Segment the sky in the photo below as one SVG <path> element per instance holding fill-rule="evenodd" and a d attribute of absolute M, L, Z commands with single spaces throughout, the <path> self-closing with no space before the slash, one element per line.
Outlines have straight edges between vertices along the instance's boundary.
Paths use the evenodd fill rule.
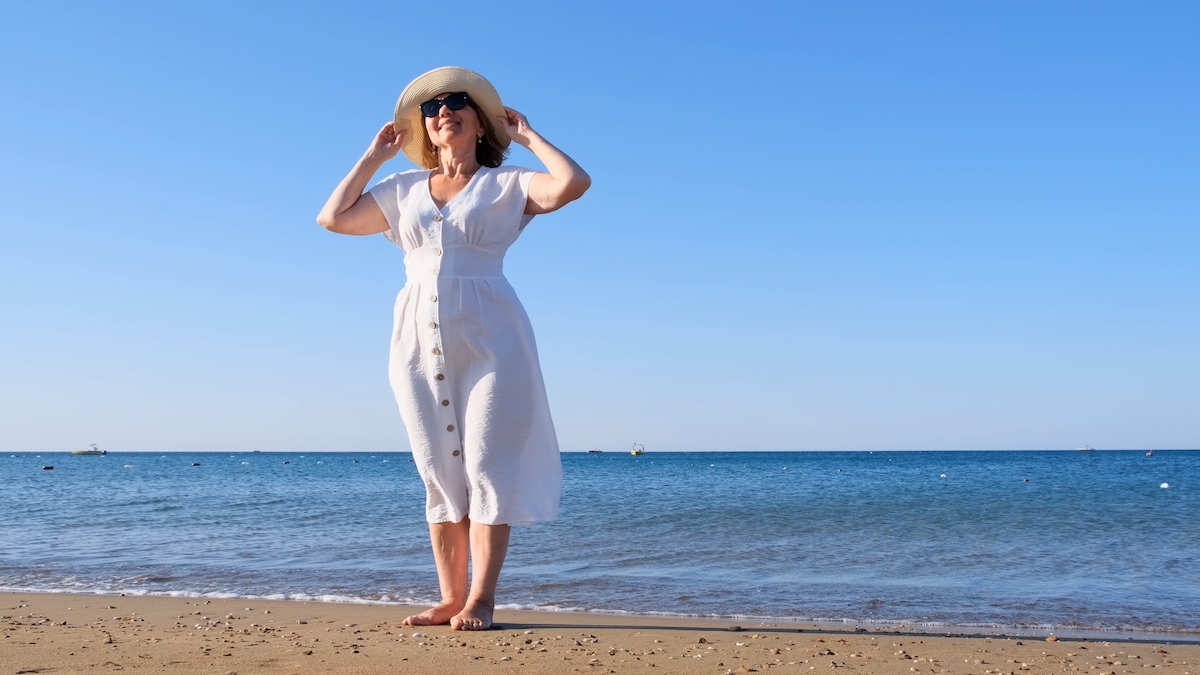
<path fill-rule="evenodd" d="M 534 221 L 508 253 L 505 270 L 533 321 L 561 449 L 624 451 L 635 441 L 651 451 L 1200 448 L 1200 183 L 1200 5 L 1184 2 L 779 2 L 302 2 L 104 3 L 7 0 L 0 13 L 0 451 L 74 450 L 94 442 L 111 451 L 404 451 L 409 445 L 385 376 L 392 304 L 405 279 L 401 251 L 382 237 L 345 237 L 320 229 L 315 214 L 385 121 L 405 83 L 437 65 L 463 65 L 488 76 L 508 104 L 591 173 L 594 187 L 579 201 Z M 508 163 L 540 168 L 535 157 L 516 147 Z M 375 178 L 413 167 L 400 155 Z"/>

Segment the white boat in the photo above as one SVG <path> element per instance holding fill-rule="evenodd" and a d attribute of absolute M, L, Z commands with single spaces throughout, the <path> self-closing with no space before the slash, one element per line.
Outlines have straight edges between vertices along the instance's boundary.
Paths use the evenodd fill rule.
<path fill-rule="evenodd" d="M 89 449 L 83 450 L 72 451 L 72 455 L 106 455 L 107 451 L 99 449 L 97 445 L 93 443 L 94 444 L 90 444 Z"/>
<path fill-rule="evenodd" d="M 1081 448 L 1076 448 L 1077 452 L 1092 452 L 1096 450 L 1089 445 L 1085 445 L 1085 446 Z"/>
<path fill-rule="evenodd" d="M 631 451 L 631 455 L 637 456 L 644 454 L 645 450 L 643 444 L 633 443 Z"/>

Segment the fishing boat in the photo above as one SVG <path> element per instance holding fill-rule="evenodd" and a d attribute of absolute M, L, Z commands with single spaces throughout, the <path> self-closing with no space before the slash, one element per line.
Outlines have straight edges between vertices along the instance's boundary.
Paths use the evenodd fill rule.
<path fill-rule="evenodd" d="M 106 450 L 99 449 L 97 445 L 93 443 L 85 450 L 72 451 L 72 455 L 94 455 L 101 456 L 107 454 Z"/>
<path fill-rule="evenodd" d="M 638 456 L 644 454 L 645 450 L 643 444 L 633 443 L 631 451 L 631 455 Z"/>
<path fill-rule="evenodd" d="M 1096 450 L 1089 445 L 1085 445 L 1085 446 L 1081 448 L 1076 448 L 1077 452 L 1093 452 Z"/>

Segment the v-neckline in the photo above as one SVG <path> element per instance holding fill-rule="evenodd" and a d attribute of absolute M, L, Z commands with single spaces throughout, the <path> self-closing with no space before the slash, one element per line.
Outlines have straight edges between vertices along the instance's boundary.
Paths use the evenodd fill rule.
<path fill-rule="evenodd" d="M 473 185 L 476 179 L 487 167 L 481 165 L 468 181 L 466 185 L 451 197 L 440 207 L 438 205 L 432 194 L 432 188 L 431 181 L 434 170 L 430 170 L 425 182 L 426 182 L 427 194 L 435 209 L 441 212 L 461 195 L 469 190 Z"/>

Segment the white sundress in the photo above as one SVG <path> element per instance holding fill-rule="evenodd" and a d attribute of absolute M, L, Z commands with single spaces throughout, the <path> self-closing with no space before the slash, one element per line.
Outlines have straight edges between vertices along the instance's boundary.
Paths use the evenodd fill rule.
<path fill-rule="evenodd" d="M 439 210 L 429 194 L 429 170 L 412 170 L 388 176 L 369 190 L 391 227 L 383 234 L 403 250 L 407 282 L 397 296 L 389 366 L 390 381 L 410 439 L 414 460 L 427 490 L 426 514 L 428 522 L 457 522 L 466 516 L 479 523 L 523 525 L 557 518 L 562 478 L 560 458 L 531 324 L 511 285 L 503 275 L 503 256 L 533 216 L 523 214 L 533 170 L 504 166 L 496 168 L 481 167 L 463 190 Z"/>

